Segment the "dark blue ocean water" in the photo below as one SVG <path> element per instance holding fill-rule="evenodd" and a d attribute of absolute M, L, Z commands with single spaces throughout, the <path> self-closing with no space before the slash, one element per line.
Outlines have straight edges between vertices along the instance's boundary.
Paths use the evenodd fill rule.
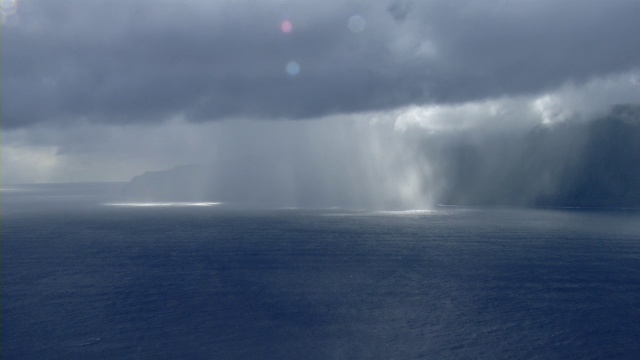
<path fill-rule="evenodd" d="M 640 213 L 631 211 L 536 209 L 493 209 L 441 207 L 429 212 L 377 212 L 334 210 L 243 210 L 220 206 L 106 206 L 106 197 L 72 196 L 64 189 L 53 193 L 30 191 L 3 192 L 2 223 L 2 359 L 508 359 L 640 359 Z"/>

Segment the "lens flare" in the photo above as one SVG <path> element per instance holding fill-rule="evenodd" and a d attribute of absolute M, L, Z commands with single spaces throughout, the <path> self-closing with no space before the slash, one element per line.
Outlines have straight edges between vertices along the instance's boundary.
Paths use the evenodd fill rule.
<path fill-rule="evenodd" d="M 295 61 L 291 61 L 286 64 L 286 72 L 291 76 L 297 76 L 300 72 L 300 65 Z"/>
<path fill-rule="evenodd" d="M 290 33 L 293 29 L 293 25 L 290 21 L 286 20 L 282 22 L 281 21 L 280 27 L 281 31 L 286 34 L 286 33 Z"/>
<path fill-rule="evenodd" d="M 355 33 L 357 33 L 361 32 L 365 29 L 366 25 L 366 21 L 365 20 L 362 16 L 358 15 L 354 15 L 349 18 L 348 21 L 347 25 L 349 29 L 350 30 Z"/>

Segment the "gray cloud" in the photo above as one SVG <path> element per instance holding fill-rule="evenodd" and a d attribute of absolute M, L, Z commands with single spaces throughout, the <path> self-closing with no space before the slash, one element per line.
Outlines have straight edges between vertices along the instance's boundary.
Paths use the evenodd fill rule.
<path fill-rule="evenodd" d="M 387 9 L 393 18 L 398 22 L 403 22 L 406 18 L 410 11 L 413 5 L 412 2 L 399 0 L 391 3 Z"/>
<path fill-rule="evenodd" d="M 459 103 L 505 96 L 540 93 L 569 82 L 582 83 L 594 77 L 623 72 L 640 67 L 640 24 L 637 20 L 640 3 L 634 0 L 494 1 L 459 0 L 406 3 L 336 2 L 308 3 L 277 1 L 270 3 L 191 1 L 178 2 L 141 0 L 101 2 L 70 0 L 20 0 L 18 25 L 3 27 L 3 128 L 17 128 L 45 122 L 58 123 L 78 120 L 116 124 L 163 121 L 177 116 L 196 122 L 238 117 L 267 118 L 312 118 L 326 115 L 390 109 L 412 104 Z M 361 14 L 367 23 L 364 32 L 349 32 L 347 19 L 354 14 Z M 284 68 L 289 61 L 299 62 L 301 70 L 298 76 L 289 76 Z M 294 24 L 290 34 L 280 32 L 280 22 L 287 19 Z"/>

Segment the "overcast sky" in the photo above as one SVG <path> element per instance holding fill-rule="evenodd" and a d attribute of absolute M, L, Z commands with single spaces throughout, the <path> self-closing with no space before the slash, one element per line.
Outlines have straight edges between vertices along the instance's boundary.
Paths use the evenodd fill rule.
<path fill-rule="evenodd" d="M 3 181 L 10 182 L 125 180 L 143 171 L 170 167 L 177 164 L 210 160 L 214 152 L 231 158 L 248 148 L 267 153 L 275 145 L 310 131 L 294 122 L 323 123 L 363 121 L 393 123 L 390 131 L 412 134 L 475 128 L 509 129 L 517 125 L 554 122 L 604 112 L 610 104 L 640 101 L 640 2 L 636 0 L 546 0 L 330 1 L 133 0 L 3 0 L 2 5 L 2 75 Z M 356 142 L 380 133 L 379 127 L 369 132 L 360 125 L 326 125 L 338 133 L 346 127 L 360 129 L 351 135 Z M 264 135 L 270 127 L 265 122 L 280 135 Z M 333 145 L 315 143 L 315 148 Z"/>

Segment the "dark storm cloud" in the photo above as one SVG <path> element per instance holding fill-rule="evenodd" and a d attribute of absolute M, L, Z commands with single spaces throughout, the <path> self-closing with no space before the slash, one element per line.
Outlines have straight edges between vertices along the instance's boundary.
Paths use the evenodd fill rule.
<path fill-rule="evenodd" d="M 166 1 L 135 0 L 131 1 L 25 0 L 18 2 L 19 23 L 3 27 L 3 124 L 5 128 L 23 127 L 35 123 L 80 120 L 109 123 L 153 122 L 181 115 L 194 122 L 236 117 L 276 118 L 309 118 L 332 114 L 387 109 L 410 104 L 451 103 L 479 100 L 498 96 L 537 93 L 569 82 L 581 82 L 593 77 L 625 71 L 640 66 L 640 4 L 637 0 L 491 1 L 460 0 L 421 2 L 330 2 L 302 4 L 298 2 Z M 347 27 L 349 17 L 359 14 L 367 21 L 363 31 L 353 32 Z M 291 60 L 299 64 L 301 73 L 293 77 L 284 70 Z M 279 28 L 283 19 L 293 22 L 293 31 L 285 35 Z"/>

